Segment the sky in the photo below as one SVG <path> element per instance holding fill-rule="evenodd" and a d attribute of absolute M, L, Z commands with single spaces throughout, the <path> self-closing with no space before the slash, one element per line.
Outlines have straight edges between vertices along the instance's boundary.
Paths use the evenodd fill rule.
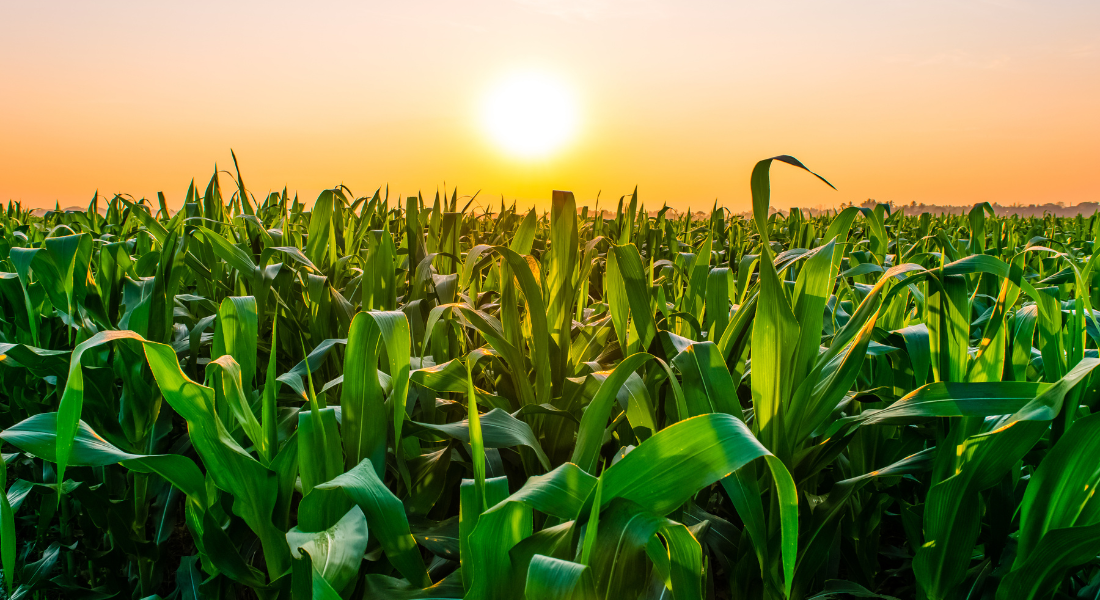
<path fill-rule="evenodd" d="M 715 202 L 738 212 L 750 208 L 749 175 L 756 160 L 791 153 L 836 185 L 836 192 L 806 174 L 782 165 L 773 168 L 773 207 L 827 207 L 866 201 L 962 205 L 985 201 L 1009 204 L 1100 202 L 1100 2 L 1061 0 L 854 0 L 816 1 L 504 0 L 368 2 L 20 2 L 0 1 L 0 198 L 39 207 L 86 205 L 94 193 L 152 198 L 162 190 L 173 207 L 181 204 L 190 180 L 204 187 L 216 168 L 233 171 L 232 148 L 249 191 L 258 196 L 286 187 L 310 203 L 321 190 L 343 183 L 360 196 L 388 187 L 391 199 L 457 187 L 460 197 L 478 192 L 478 205 L 499 206 L 500 198 L 545 208 L 554 189 L 573 190 L 579 203 L 610 208 L 636 187 L 645 207 L 708 208 Z M 569 125 L 556 146 L 531 156 L 497 139 L 502 122 L 492 122 L 510 82 L 533 79 L 552 87 L 553 106 L 568 106 Z M 531 125 L 555 124 L 556 113 Z"/>

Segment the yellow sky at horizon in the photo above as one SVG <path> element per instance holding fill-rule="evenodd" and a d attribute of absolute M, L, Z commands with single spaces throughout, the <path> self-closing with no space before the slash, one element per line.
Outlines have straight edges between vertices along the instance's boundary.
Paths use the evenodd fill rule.
<path fill-rule="evenodd" d="M 708 207 L 716 200 L 738 212 L 749 208 L 748 177 L 756 159 L 791 153 L 838 186 L 836 192 L 792 169 L 775 168 L 774 206 L 830 206 L 873 198 L 905 204 L 1100 202 L 1100 41 L 1100 4 L 1083 1 L 964 0 L 749 3 L 640 0 L 482 0 L 464 3 L 413 1 L 392 5 L 328 2 L 321 7 L 286 3 L 194 3 L 178 6 L 133 2 L 4 3 L 0 12 L 0 203 L 14 198 L 32 206 L 85 205 L 95 191 L 155 198 L 159 190 L 178 206 L 191 179 L 204 186 L 215 165 L 232 170 L 229 148 L 236 152 L 247 185 L 256 196 L 287 186 L 310 202 L 319 190 L 342 182 L 364 196 L 388 184 L 392 198 L 453 188 L 493 201 L 548 202 L 552 188 L 573 190 L 579 202 L 609 206 L 636 186 L 648 209 L 666 202 L 679 209 Z M 562 81 L 578 102 L 578 134 L 547 158 L 527 159 L 508 155 L 490 138 L 480 117 L 487 90 L 516 73 L 545 72 Z"/>

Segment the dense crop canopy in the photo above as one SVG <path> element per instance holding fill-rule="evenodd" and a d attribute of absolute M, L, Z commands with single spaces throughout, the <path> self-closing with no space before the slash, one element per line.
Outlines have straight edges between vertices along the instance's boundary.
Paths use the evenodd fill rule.
<path fill-rule="evenodd" d="M 358 199 L 346 188 L 327 190 L 309 207 L 284 193 L 252 197 L 239 174 L 227 202 L 216 173 L 203 194 L 192 185 L 180 212 L 116 196 L 101 207 L 34 215 L 13 202 L 0 216 L 0 482 L 0 559 L 4 592 L 18 598 L 475 599 L 496 600 L 910 597 L 932 599 L 1096 598 L 1100 590 L 1100 482 L 1097 368 L 1100 219 L 998 217 L 986 203 L 961 216 L 907 215 L 886 205 L 816 214 L 771 211 L 769 170 L 776 161 L 806 169 L 790 156 L 761 161 L 752 172 L 753 215 L 647 213 L 636 194 L 620 199 L 615 216 L 578 208 L 571 193 L 554 192 L 549 213 L 473 210 L 455 194 L 393 202 L 381 193 Z"/>

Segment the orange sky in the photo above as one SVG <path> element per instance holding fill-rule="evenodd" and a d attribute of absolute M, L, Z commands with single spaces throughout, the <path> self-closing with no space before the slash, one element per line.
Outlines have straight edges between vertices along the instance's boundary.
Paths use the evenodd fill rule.
<path fill-rule="evenodd" d="M 1094 1 L 902 0 L 771 2 L 662 2 L 654 0 L 486 0 L 465 2 L 186 2 L 6 2 L 0 5 L 0 201 L 14 199 L 35 206 L 86 204 L 95 191 L 150 197 L 162 190 L 178 206 L 192 177 L 204 186 L 215 166 L 232 169 L 229 148 L 236 150 L 246 183 L 256 196 L 286 186 L 311 201 L 319 190 L 341 182 L 363 196 L 388 183 L 392 198 L 457 185 L 461 196 L 481 189 L 482 198 L 546 202 L 556 187 L 608 206 L 636 185 L 645 205 L 705 208 L 717 201 L 738 211 L 749 207 L 748 177 L 756 159 L 791 153 L 836 184 L 838 193 L 793 170 L 777 168 L 774 206 L 828 206 L 862 200 L 950 204 L 1100 201 L 1100 3 Z M 513 73 L 548 72 L 566 85 L 579 110 L 578 134 L 554 154 L 535 160 L 510 156 L 489 138 L 479 115 L 488 89 Z"/>

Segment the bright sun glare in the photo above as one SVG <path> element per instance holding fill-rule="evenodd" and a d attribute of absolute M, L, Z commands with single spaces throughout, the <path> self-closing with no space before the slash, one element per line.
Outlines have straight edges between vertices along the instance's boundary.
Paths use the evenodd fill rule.
<path fill-rule="evenodd" d="M 577 115 L 575 101 L 563 83 L 547 75 L 534 73 L 525 73 L 512 76 L 500 82 L 489 94 L 484 106 L 483 120 L 489 134 L 506 151 L 521 158 L 534 158 L 543 157 L 560 148 L 573 134 L 576 127 Z"/>

